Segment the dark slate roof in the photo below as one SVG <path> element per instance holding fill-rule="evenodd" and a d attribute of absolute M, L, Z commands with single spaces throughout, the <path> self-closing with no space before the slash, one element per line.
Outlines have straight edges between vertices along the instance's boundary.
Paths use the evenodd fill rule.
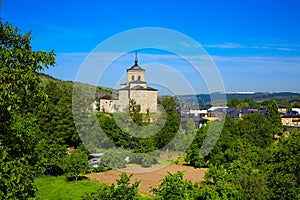
<path fill-rule="evenodd" d="M 131 86 L 127 86 L 118 90 L 143 90 L 152 91 L 156 91 L 158 90 L 150 87 L 145 88 L 141 86 L 136 86 L 132 88 L 129 87 Z"/>
<path fill-rule="evenodd" d="M 264 108 L 265 109 L 260 109 L 259 112 L 259 114 L 266 116 L 268 115 L 268 109 Z"/>
<path fill-rule="evenodd" d="M 251 113 L 258 113 L 259 111 L 257 108 L 245 107 L 241 109 L 242 116 L 243 115 Z"/>
<path fill-rule="evenodd" d="M 235 112 L 236 111 L 240 109 L 234 107 L 230 107 L 228 108 L 227 109 L 227 113 Z"/>
<path fill-rule="evenodd" d="M 105 95 L 99 98 L 102 99 L 111 100 L 112 98 L 112 96 L 110 95 Z"/>
<path fill-rule="evenodd" d="M 135 64 L 130 68 L 126 70 L 128 71 L 129 70 L 141 70 L 145 71 L 145 70 L 141 68 L 138 64 L 138 59 L 137 52 L 135 52 L 135 62 L 134 60 Z"/>
<path fill-rule="evenodd" d="M 294 118 L 299 118 L 300 116 L 299 114 L 294 112 L 289 112 L 291 113 L 287 113 L 284 115 L 280 117 L 283 118 L 291 118 L 296 117 Z"/>
<path fill-rule="evenodd" d="M 140 83 L 145 84 L 146 82 L 145 81 L 135 80 L 130 82 L 131 83 Z"/>
<path fill-rule="evenodd" d="M 234 119 L 238 119 L 240 117 L 240 113 L 241 113 L 240 109 L 233 107 L 231 107 L 227 109 L 227 113 L 230 117 Z"/>
<path fill-rule="evenodd" d="M 278 108 L 287 108 L 287 106 L 279 105 L 278 104 Z"/>
<path fill-rule="evenodd" d="M 145 70 L 141 68 L 138 64 L 138 62 L 136 58 L 135 63 L 131 68 L 127 69 L 127 71 L 132 70 L 140 70 L 145 71 Z"/>

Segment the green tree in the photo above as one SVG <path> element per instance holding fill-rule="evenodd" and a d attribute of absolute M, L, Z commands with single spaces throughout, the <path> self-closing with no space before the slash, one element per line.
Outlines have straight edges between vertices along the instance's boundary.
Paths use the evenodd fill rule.
<path fill-rule="evenodd" d="M 80 143 L 80 141 L 74 122 L 72 110 L 72 90 L 73 84 L 67 82 L 63 83 L 59 81 L 54 82 L 50 80 L 43 88 L 43 90 L 48 96 L 48 100 L 45 104 L 40 106 L 36 111 L 36 115 L 38 119 L 38 125 L 41 132 L 41 136 L 44 138 L 48 138 L 51 140 L 60 140 L 69 147 L 73 147 L 77 148 Z"/>
<path fill-rule="evenodd" d="M 300 108 L 300 102 L 295 102 L 292 104 L 292 108 Z"/>
<path fill-rule="evenodd" d="M 168 111 L 171 112 L 169 111 L 174 111 L 175 105 L 176 107 L 176 102 L 174 98 L 175 97 L 167 96 L 165 97 L 164 97 L 158 101 L 158 104 L 162 105 L 166 112 L 168 113 Z"/>
<path fill-rule="evenodd" d="M 239 120 L 235 122 L 235 133 L 243 137 L 248 139 L 248 142 L 250 142 L 254 145 L 257 145 L 263 147 L 267 147 L 272 141 L 273 143 L 273 133 L 272 131 L 266 122 L 266 120 L 264 116 L 260 114 L 255 113 L 251 113 L 246 115 L 243 117 L 243 120 Z"/>
<path fill-rule="evenodd" d="M 248 102 L 243 102 L 239 103 L 236 107 L 238 108 L 242 108 L 249 107 L 250 106 Z"/>
<path fill-rule="evenodd" d="M 193 119 L 191 118 L 187 121 L 186 126 L 186 133 L 188 134 L 192 134 L 196 133 L 195 123 Z"/>
<path fill-rule="evenodd" d="M 126 167 L 126 163 L 125 159 L 126 157 L 124 152 L 116 150 L 108 150 L 108 151 L 104 153 L 104 154 L 101 158 L 101 162 L 107 166 L 114 168 L 124 168 Z"/>
<path fill-rule="evenodd" d="M 67 147 L 64 143 L 64 141 L 63 141 L 58 138 L 57 140 L 51 139 L 48 137 L 42 138 L 38 137 L 40 138 L 36 145 L 35 151 L 37 152 L 38 162 L 36 168 L 37 173 L 42 173 L 54 175 L 61 175 L 64 173 L 63 168 L 64 167 L 60 164 L 64 162 L 64 156 L 66 155 L 66 151 Z"/>
<path fill-rule="evenodd" d="M 9 156 L 10 149 L 4 146 L 0 142 L 0 199 L 33 199 L 37 190 L 34 184 L 33 177 L 33 170 L 28 161 L 27 157 L 16 158 L 12 159 L 10 155 Z"/>
<path fill-rule="evenodd" d="M 197 199 L 204 200 L 208 199 L 221 200 L 228 200 L 241 199 L 241 195 L 239 191 L 240 190 L 239 186 L 235 185 L 233 182 L 233 175 L 234 173 L 232 169 L 228 169 L 223 166 L 215 167 L 217 166 L 210 165 L 209 170 L 209 172 L 205 174 L 205 181 L 201 183 L 200 184 L 200 190 L 198 194 L 197 195 Z"/>
<path fill-rule="evenodd" d="M 153 152 L 150 152 L 146 153 L 136 153 L 130 154 L 129 159 L 130 163 L 138 164 L 142 166 L 143 167 L 150 167 L 154 164 L 156 164 L 158 163 L 159 153 Z"/>
<path fill-rule="evenodd" d="M 72 89 L 72 84 L 69 82 L 64 82 L 48 78 L 48 77 L 41 75 L 43 80 L 42 87 L 43 91 L 47 94 L 48 100 L 39 106 L 34 112 L 37 119 L 37 124 L 39 132 L 36 145 L 36 150 L 38 153 L 39 160 L 38 173 L 50 173 L 53 175 L 57 175 L 63 172 L 60 165 L 62 157 L 65 155 L 67 147 L 73 147 L 77 148 L 81 141 L 80 140 L 75 127 L 72 110 Z"/>
<path fill-rule="evenodd" d="M 34 186 L 33 179 L 34 170 L 37 163 L 37 155 L 34 151 L 37 140 L 37 134 L 36 119 L 33 114 L 35 109 L 46 99 L 46 95 L 41 90 L 39 85 L 40 81 L 38 73 L 45 68 L 55 64 L 55 59 L 53 51 L 49 52 L 43 51 L 33 51 L 30 43 L 32 39 L 30 33 L 21 34 L 19 29 L 13 27 L 7 23 L 3 24 L 0 20 L 0 113 L 0 134 L 1 162 L 0 175 L 1 198 L 6 199 L 25 199 L 34 198 L 36 190 Z"/>
<path fill-rule="evenodd" d="M 137 125 L 141 125 L 142 123 L 142 114 L 140 113 L 141 107 L 140 109 L 140 105 L 136 104 L 136 101 L 134 99 L 130 99 L 129 102 L 129 113 L 131 118 Z"/>
<path fill-rule="evenodd" d="M 258 108 L 259 106 L 258 104 L 253 101 L 253 99 L 249 98 L 240 99 L 235 97 L 231 99 L 229 99 L 227 103 L 228 107 L 235 107 L 239 108 L 250 107 Z"/>
<path fill-rule="evenodd" d="M 287 137 L 281 136 L 281 137 L 275 150 L 271 155 L 271 157 L 268 161 L 269 165 L 266 165 L 266 170 L 268 189 L 268 199 L 300 199 L 300 170 L 299 166 L 300 160 L 300 131 L 294 131 L 291 135 Z"/>
<path fill-rule="evenodd" d="M 209 125 L 205 126 L 203 126 L 199 129 L 198 130 L 194 139 L 192 143 L 189 147 L 186 152 L 185 161 L 189 163 L 191 166 L 198 167 L 207 167 L 207 166 L 204 159 L 200 157 L 200 149 L 206 134 L 209 127 Z"/>
<path fill-rule="evenodd" d="M 132 121 L 128 120 L 126 113 L 112 114 L 114 115 L 101 113 L 97 114 L 98 120 L 100 125 L 103 132 L 112 143 L 119 147 L 130 149 L 134 149 L 134 151 L 140 153 L 144 153 L 163 148 L 172 141 L 179 129 L 180 123 L 180 119 L 178 114 L 175 110 L 174 105 L 176 105 L 174 98 L 168 97 L 159 102 L 163 105 L 166 112 L 165 115 L 158 116 L 157 123 L 149 124 L 147 129 L 142 129 L 143 127 L 139 126 L 133 128 L 129 126 L 132 125 Z M 158 133 L 150 137 L 145 137 L 152 134 L 151 130 L 152 132 L 153 131 L 160 130 Z M 124 125 L 121 130 L 117 123 L 123 123 Z M 162 118 L 165 123 L 161 123 L 160 120 Z"/>
<path fill-rule="evenodd" d="M 160 149 L 164 147 L 172 141 L 179 129 L 180 125 L 180 119 L 178 114 L 175 109 L 176 103 L 175 99 L 172 97 L 165 97 L 157 102 L 161 105 L 162 105 L 166 113 L 167 118 L 164 127 L 153 137 L 157 149 Z"/>
<path fill-rule="evenodd" d="M 237 107 L 237 105 L 238 105 L 242 102 L 241 99 L 239 99 L 235 97 L 233 98 L 228 100 L 227 102 L 227 106 L 230 107 Z"/>
<path fill-rule="evenodd" d="M 276 101 L 274 99 L 270 105 L 269 104 L 268 110 L 267 121 L 267 125 L 268 125 L 270 129 L 273 134 L 280 133 L 284 132 L 283 131 L 283 128 L 280 113 L 278 111 L 278 105 Z"/>
<path fill-rule="evenodd" d="M 161 180 L 161 184 L 156 188 L 152 188 L 151 191 L 156 195 L 156 199 L 160 199 L 165 200 L 165 199 L 172 200 L 179 200 L 192 199 L 196 196 L 194 185 L 189 181 L 185 181 L 183 172 L 178 171 L 177 173 L 173 174 L 172 175 L 169 171 L 167 174 L 164 179 Z"/>
<path fill-rule="evenodd" d="M 73 178 L 74 176 L 77 183 L 77 181 L 79 176 L 86 172 L 89 166 L 88 163 L 88 157 L 87 153 L 83 148 L 83 146 L 79 146 L 79 148 L 73 152 L 72 152 L 68 155 L 66 155 L 64 160 L 63 165 L 62 163 L 65 172 L 68 178 Z"/>
<path fill-rule="evenodd" d="M 129 146 L 130 142 L 130 138 L 128 134 L 127 134 L 123 131 L 121 129 L 116 123 L 116 122 L 112 116 L 111 115 L 107 115 L 100 113 L 97 114 L 98 121 L 104 134 L 105 134 L 105 137 L 99 138 L 102 140 L 107 137 L 110 141 L 112 143 L 118 147 L 122 147 L 125 148 Z M 106 149 L 111 148 L 111 147 L 107 146 Z M 82 127 L 85 128 L 86 124 Z M 100 141 L 103 142 L 105 141 Z"/>

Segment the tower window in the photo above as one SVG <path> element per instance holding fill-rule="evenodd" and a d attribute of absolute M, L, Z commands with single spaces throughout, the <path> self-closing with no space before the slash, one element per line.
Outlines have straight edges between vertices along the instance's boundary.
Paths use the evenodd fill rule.
<path fill-rule="evenodd" d="M 138 81 L 141 81 L 141 76 L 139 75 L 138 77 Z"/>
<path fill-rule="evenodd" d="M 132 76 L 132 81 L 134 81 L 134 76 Z"/>

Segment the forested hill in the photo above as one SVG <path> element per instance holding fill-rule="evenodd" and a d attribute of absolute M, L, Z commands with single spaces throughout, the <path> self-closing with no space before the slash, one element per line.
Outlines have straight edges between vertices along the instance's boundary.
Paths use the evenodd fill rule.
<path fill-rule="evenodd" d="M 259 103 L 266 101 L 276 100 L 278 102 L 287 102 L 291 103 L 296 102 L 300 102 L 300 93 L 286 92 L 270 93 L 272 92 L 257 92 L 255 93 L 227 93 L 226 95 L 226 99 L 229 100 L 234 98 L 241 99 L 252 99 L 254 102 Z M 195 100 L 198 99 L 198 103 L 202 105 L 209 105 L 211 102 L 211 98 L 210 94 L 198 94 L 194 95 L 181 95 L 177 96 L 179 99 L 189 104 L 196 104 Z M 45 74 L 40 74 L 40 77 L 42 81 L 42 86 L 44 87 L 46 85 L 50 82 L 54 82 L 57 84 L 61 85 L 63 87 L 72 87 L 74 83 L 75 82 L 69 81 L 65 81 L 57 79 L 49 75 Z M 96 98 L 102 96 L 106 94 L 110 94 L 116 90 L 111 88 L 107 88 L 102 86 L 90 86 L 91 88 L 95 88 L 95 94 Z M 82 83 L 78 83 L 76 84 L 81 84 L 84 86 L 89 86 L 86 84 Z M 94 93 L 92 94 L 89 95 L 94 95 Z"/>
<path fill-rule="evenodd" d="M 300 95 L 299 93 L 285 92 L 274 93 L 264 92 L 256 92 L 258 93 L 248 94 L 238 94 L 240 93 L 232 94 L 226 94 L 227 99 L 238 98 L 242 98 L 242 99 L 246 98 L 250 98 L 254 101 L 258 103 L 260 103 L 264 101 L 275 100 L 279 102 L 284 101 L 290 102 L 299 101 L 300 99 Z"/>
<path fill-rule="evenodd" d="M 300 100 L 300 93 L 286 92 L 270 93 L 272 92 L 258 92 L 249 94 L 241 93 L 234 93 L 226 94 L 226 99 L 229 100 L 234 98 L 241 99 L 252 99 L 254 102 L 259 103 L 266 101 L 276 100 L 278 102 L 288 102 L 290 103 L 295 102 L 299 102 Z M 210 94 L 199 94 L 195 95 L 181 95 L 177 97 L 188 104 L 196 104 L 195 100 L 198 99 L 199 104 L 203 105 L 207 105 L 211 103 L 211 98 Z"/>
<path fill-rule="evenodd" d="M 227 93 L 226 95 L 226 99 L 229 100 L 234 98 L 241 99 L 251 99 L 255 102 L 257 103 L 261 103 L 265 101 L 270 101 L 275 100 L 278 102 L 288 102 L 290 103 L 295 102 L 299 102 L 300 100 L 300 93 L 288 92 L 256 92 L 251 94 L 247 93 Z M 65 81 L 57 79 L 49 75 L 45 74 L 40 74 L 40 77 L 42 81 L 42 86 L 44 86 L 51 81 L 61 85 L 67 87 L 73 86 L 74 82 L 70 81 Z M 205 105 L 210 104 L 211 100 L 211 98 L 210 94 L 196 94 L 199 104 Z M 115 89 L 103 87 L 104 86 L 99 86 L 95 87 L 96 92 L 96 96 L 101 96 L 105 94 L 110 94 L 114 91 L 116 91 Z M 183 100 L 188 103 L 194 103 L 195 98 L 196 100 L 195 95 L 177 95 L 178 98 Z M 77 83 L 83 85 L 87 86 L 87 84 L 81 83 Z M 90 86 L 93 87 L 95 86 Z"/>
<path fill-rule="evenodd" d="M 39 131 L 39 140 L 38 148 L 39 156 L 43 157 L 43 156 L 51 158 L 47 165 L 55 165 L 56 161 L 54 156 L 59 150 L 62 155 L 67 147 L 77 147 L 81 142 L 76 129 L 74 122 L 72 106 L 73 98 L 74 82 L 70 81 L 64 81 L 56 79 L 48 75 L 43 74 L 39 74 L 41 87 L 42 91 L 48 96 L 47 101 L 39 105 L 38 109 L 34 109 L 34 114 L 37 120 L 36 124 Z M 97 87 L 81 83 L 77 83 L 76 87 L 84 88 L 84 90 L 79 90 L 80 92 L 79 96 L 84 96 L 89 95 L 91 100 L 86 104 L 88 105 L 101 95 L 110 94 L 113 90 L 109 88 Z M 87 109 L 87 105 L 80 107 L 83 109 Z M 46 145 L 48 149 L 44 149 Z"/>
<path fill-rule="evenodd" d="M 71 91 L 73 87 L 75 82 L 71 81 L 66 81 L 55 78 L 47 74 L 41 73 L 39 74 L 41 81 L 41 85 L 44 89 L 49 83 L 54 83 L 60 85 L 60 87 L 67 88 L 69 88 Z M 98 98 L 106 94 L 112 94 L 115 90 L 114 89 L 100 86 L 94 86 L 83 83 L 76 82 L 77 86 L 81 86 L 90 89 L 87 91 L 92 91 L 92 93 L 87 95 L 95 96 L 95 98 Z"/>

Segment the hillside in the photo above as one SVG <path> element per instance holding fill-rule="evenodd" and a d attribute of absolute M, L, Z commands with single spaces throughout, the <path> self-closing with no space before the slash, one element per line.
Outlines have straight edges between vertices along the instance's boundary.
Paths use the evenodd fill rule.
<path fill-rule="evenodd" d="M 246 94 L 234 93 L 226 94 L 226 99 L 229 100 L 233 98 L 243 99 L 247 98 L 251 99 L 255 102 L 257 103 L 261 103 L 265 101 L 275 100 L 279 102 L 287 102 L 291 103 L 293 102 L 300 101 L 300 95 L 299 93 L 285 92 L 274 93 L 268 92 L 259 92 L 251 94 Z M 178 99 L 182 102 L 193 105 L 196 105 L 195 99 L 198 99 L 199 104 L 204 105 L 209 105 L 211 101 L 211 98 L 209 94 L 198 94 L 196 95 L 182 95 L 178 96 Z"/>
<path fill-rule="evenodd" d="M 275 100 L 278 102 L 287 102 L 291 103 L 296 101 L 300 102 L 300 93 L 286 92 L 280 92 L 276 93 L 268 92 L 257 92 L 249 94 L 241 93 L 230 93 L 226 94 L 226 99 L 229 100 L 233 98 L 243 99 L 248 98 L 252 99 L 255 103 L 261 103 L 265 101 Z M 195 95 L 178 95 L 177 98 L 181 103 L 192 105 L 197 105 L 196 99 L 198 99 L 198 103 L 201 105 L 209 105 L 211 102 L 211 98 L 210 94 L 199 94 Z M 87 84 L 81 83 L 75 83 L 80 87 L 88 88 L 87 93 L 86 91 L 85 95 L 91 95 L 91 96 L 95 94 L 95 98 L 98 98 L 106 94 L 111 94 L 117 90 L 101 86 L 92 86 Z M 39 74 L 42 81 L 42 86 L 46 85 L 50 82 L 54 82 L 63 86 L 69 87 L 73 87 L 74 82 L 70 81 L 65 81 L 57 79 L 49 75 L 45 74 Z"/>
<path fill-rule="evenodd" d="M 85 88 L 86 90 L 84 94 L 85 95 L 91 96 L 95 95 L 95 98 L 98 98 L 106 94 L 112 94 L 115 90 L 111 88 L 108 88 L 100 86 L 93 86 L 88 84 L 77 82 L 76 83 L 76 87 L 78 87 Z M 46 74 L 40 73 L 39 76 L 40 74 L 41 83 L 42 87 L 44 87 L 51 82 L 57 84 L 61 87 L 64 87 L 69 88 L 72 90 L 73 87 L 75 82 L 71 81 L 66 81 L 58 79 Z"/>

